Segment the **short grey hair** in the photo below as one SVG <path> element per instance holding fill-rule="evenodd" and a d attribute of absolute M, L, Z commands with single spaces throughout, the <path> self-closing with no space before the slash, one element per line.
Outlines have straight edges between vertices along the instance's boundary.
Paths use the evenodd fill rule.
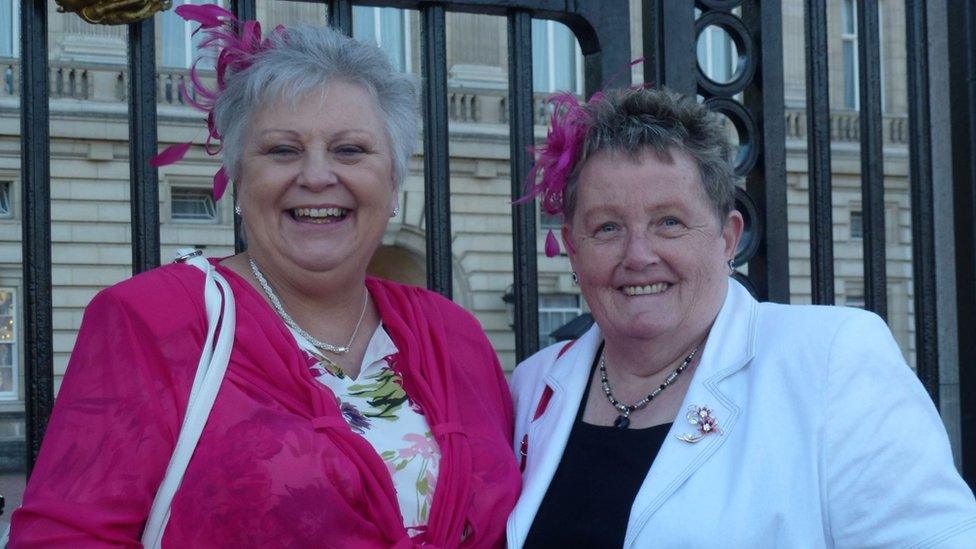
<path fill-rule="evenodd" d="M 286 97 L 295 97 L 309 91 L 323 88 L 332 81 L 343 81 L 361 85 L 371 94 L 388 134 L 392 148 L 394 180 L 397 186 L 403 182 L 408 172 L 410 159 L 419 136 L 419 84 L 415 76 L 395 70 L 384 52 L 374 45 L 347 37 L 330 28 L 298 25 L 281 32 L 271 32 L 269 48 L 256 55 L 252 64 L 244 70 L 228 75 L 226 88 L 215 102 L 213 120 L 222 139 L 224 167 L 232 181 L 238 181 L 245 136 L 251 119 L 262 105 Z"/>
<path fill-rule="evenodd" d="M 652 149 L 660 158 L 671 161 L 671 149 L 686 152 L 697 166 L 703 191 L 722 225 L 734 206 L 736 176 L 732 160 L 733 149 L 719 116 L 692 98 L 679 95 L 666 89 L 637 88 L 622 90 L 607 90 L 602 97 L 583 106 L 587 113 L 589 122 L 581 152 L 569 177 L 563 195 L 564 220 L 571 221 L 576 208 L 579 174 L 589 158 L 601 151 L 621 152 L 636 158 L 646 147 Z"/>

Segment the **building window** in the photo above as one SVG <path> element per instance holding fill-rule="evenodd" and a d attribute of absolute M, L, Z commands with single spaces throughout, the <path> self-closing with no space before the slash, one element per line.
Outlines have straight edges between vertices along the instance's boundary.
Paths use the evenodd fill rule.
<path fill-rule="evenodd" d="M 557 342 L 548 335 L 581 314 L 579 295 L 570 294 L 540 294 L 538 298 L 539 310 L 539 341 L 541 347 Z"/>
<path fill-rule="evenodd" d="M 12 183 L 9 181 L 0 181 L 0 218 L 9 218 L 13 217 L 11 201 L 11 189 Z"/>
<path fill-rule="evenodd" d="M 738 62 L 738 54 L 735 46 L 726 31 L 714 25 L 710 25 L 703 30 L 697 42 L 697 58 L 700 69 L 708 78 L 717 83 L 727 83 L 731 81 Z"/>
<path fill-rule="evenodd" d="M 206 38 L 203 33 L 193 34 L 198 24 L 194 22 L 185 21 L 175 13 L 175 7 L 186 4 L 203 4 L 214 3 L 220 5 L 225 3 L 221 0 L 172 0 L 172 8 L 159 13 L 161 24 L 161 53 L 160 66 L 171 68 L 190 68 L 198 51 L 198 46 Z M 214 67 L 214 60 L 204 56 L 197 66 L 202 69 L 209 69 Z"/>
<path fill-rule="evenodd" d="M 171 217 L 172 221 L 207 223 L 216 223 L 218 219 L 216 207 L 211 191 L 203 188 L 173 188 L 171 192 Z"/>
<path fill-rule="evenodd" d="M 884 4 L 881 2 L 877 2 L 878 16 L 879 61 L 880 63 L 879 70 L 880 89 L 881 109 L 883 113 L 886 109 L 886 92 L 885 65 L 884 61 L 885 57 L 884 13 L 883 8 Z"/>
<path fill-rule="evenodd" d="M 843 95 L 845 108 L 857 110 L 859 106 L 858 81 L 857 30 L 857 15 L 854 0 L 842 0 L 841 27 L 843 71 Z"/>
<path fill-rule="evenodd" d="M 850 214 L 849 230 L 851 239 L 859 239 L 863 238 L 863 216 L 861 211 L 851 211 Z"/>
<path fill-rule="evenodd" d="M 0 399 L 7 400 L 16 400 L 19 395 L 18 379 L 19 370 L 18 366 L 19 358 L 17 346 L 17 307 L 15 290 L 11 288 L 0 288 Z"/>
<path fill-rule="evenodd" d="M 854 287 L 853 286 L 846 288 L 845 300 L 844 304 L 849 307 L 864 308 L 865 304 L 864 291 L 860 286 Z"/>
<path fill-rule="evenodd" d="M 583 94 L 583 67 L 582 54 L 575 36 L 569 28 L 562 24 L 554 21 L 533 19 L 532 24 L 533 86 L 535 92 L 550 93 L 556 91 L 569 91 L 578 94 Z"/>
<path fill-rule="evenodd" d="M 19 12 L 20 0 L 0 0 L 0 57 L 6 57 L 11 58 L 19 56 L 19 30 L 20 26 L 19 19 L 20 17 Z"/>
<path fill-rule="evenodd" d="M 561 229 L 563 221 L 563 216 L 560 214 L 554 214 L 554 215 L 546 213 L 540 206 L 539 213 L 539 230 L 555 230 L 557 231 Z"/>
<path fill-rule="evenodd" d="M 374 43 L 387 53 L 394 68 L 400 71 L 411 72 L 410 28 L 408 11 L 394 8 L 389 8 L 353 6 L 353 36 L 358 39 Z"/>
<path fill-rule="evenodd" d="M 859 110 L 859 73 L 857 19 L 856 4 L 854 0 L 842 0 L 841 28 L 843 71 L 843 88 L 844 107 L 848 109 Z M 879 70 L 881 86 L 881 108 L 885 111 L 886 94 L 885 90 L 884 21 L 884 14 L 882 5 L 879 1 L 878 5 L 879 61 Z"/>

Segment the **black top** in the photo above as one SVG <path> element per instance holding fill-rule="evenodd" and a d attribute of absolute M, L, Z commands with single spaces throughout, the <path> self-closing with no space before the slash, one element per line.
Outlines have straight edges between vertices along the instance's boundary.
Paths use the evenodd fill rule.
<path fill-rule="evenodd" d="M 602 343 L 591 368 L 590 382 L 584 392 L 574 424 L 558 467 L 535 517 L 524 546 L 528 549 L 547 548 L 622 547 L 633 502 L 670 428 L 670 423 L 643 429 L 625 429 L 587 424 L 582 421 L 589 390 L 602 348 Z"/>

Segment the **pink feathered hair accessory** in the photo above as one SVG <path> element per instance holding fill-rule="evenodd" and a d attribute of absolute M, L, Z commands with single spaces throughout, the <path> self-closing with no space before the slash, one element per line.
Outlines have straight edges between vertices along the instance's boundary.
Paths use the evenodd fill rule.
<path fill-rule="evenodd" d="M 215 125 L 213 109 L 217 100 L 226 88 L 227 76 L 244 70 L 252 64 L 255 56 L 271 47 L 270 38 L 262 38 L 260 23 L 256 21 L 240 21 L 229 11 L 217 5 L 202 5 L 184 4 L 175 8 L 175 13 L 186 21 L 192 21 L 201 24 L 193 33 L 204 32 L 205 38 L 198 44 L 201 50 L 212 50 L 216 55 L 216 89 L 208 88 L 199 77 L 197 66 L 203 57 L 198 57 L 191 67 L 189 78 L 194 91 L 193 95 L 188 93 L 184 82 L 180 83 L 180 93 L 185 103 L 207 114 L 206 120 L 208 135 L 204 148 L 208 155 L 218 155 L 221 149 L 219 144 L 214 147 L 213 142 L 222 139 Z M 192 143 L 188 142 L 171 145 L 150 160 L 150 166 L 158 167 L 176 163 L 184 157 Z M 218 201 L 225 191 L 229 181 L 224 166 L 213 177 L 213 198 Z M 282 33 L 286 30 L 280 24 L 270 34 Z"/>
<path fill-rule="evenodd" d="M 582 147 L 590 124 L 590 115 L 574 94 L 566 92 L 558 92 L 548 96 L 546 103 L 552 106 L 547 137 L 543 145 L 531 149 L 536 159 L 527 177 L 526 186 L 526 194 L 514 203 L 524 203 L 539 197 L 542 210 L 549 215 L 557 215 L 563 213 L 563 197 L 566 186 L 580 156 Z M 548 231 L 545 244 L 546 257 L 554 257 L 560 254 L 560 246 L 552 230 Z M 602 98 L 602 92 L 597 92 L 592 96 L 587 104 L 598 101 Z"/>
<path fill-rule="evenodd" d="M 546 142 L 541 146 L 529 150 L 537 157 L 527 177 L 525 195 L 513 203 L 518 204 L 526 203 L 538 197 L 543 211 L 551 215 L 563 214 L 563 198 L 568 181 L 580 157 L 585 139 L 592 122 L 590 114 L 585 107 L 600 101 L 603 97 L 603 91 L 598 91 L 584 104 L 580 103 L 574 94 L 566 92 L 556 92 L 547 98 L 546 103 L 552 106 Z M 558 241 L 551 228 L 546 236 L 545 251 L 547 257 L 555 257 L 561 252 Z M 623 69 L 611 78 L 610 83 L 629 73 L 632 67 L 643 62 L 644 58 L 640 57 L 633 60 Z M 568 240 L 565 245 L 572 251 L 572 245 Z M 645 84 L 632 87 L 643 88 Z"/>

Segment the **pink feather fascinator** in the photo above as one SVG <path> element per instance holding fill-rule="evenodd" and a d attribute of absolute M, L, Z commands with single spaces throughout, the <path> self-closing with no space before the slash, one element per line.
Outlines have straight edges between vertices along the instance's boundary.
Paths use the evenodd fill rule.
<path fill-rule="evenodd" d="M 198 57 L 191 66 L 189 79 L 193 92 L 189 93 L 184 82 L 180 84 L 180 93 L 185 103 L 205 113 L 208 133 L 204 150 L 210 155 L 217 155 L 221 149 L 220 145 L 213 146 L 213 142 L 222 139 L 215 125 L 213 110 L 217 100 L 226 89 L 228 76 L 246 69 L 252 64 L 255 56 L 271 47 L 270 38 L 262 38 L 261 27 L 258 21 L 240 21 L 229 11 L 217 5 L 202 5 L 184 4 L 175 8 L 175 13 L 185 20 L 198 23 L 199 27 L 194 30 L 194 35 L 203 32 L 205 38 L 197 45 L 200 50 L 213 52 L 216 63 L 216 88 L 209 88 L 201 79 L 197 67 L 203 57 Z M 169 165 L 180 161 L 190 149 L 192 142 L 172 144 L 150 160 L 150 165 L 154 167 Z M 219 200 L 225 191 L 229 182 L 225 169 L 221 167 L 216 173 L 213 180 L 213 195 L 215 200 Z M 271 33 L 282 33 L 286 30 L 279 25 Z"/>
<path fill-rule="evenodd" d="M 543 211 L 551 216 L 563 213 L 563 197 L 568 180 L 576 166 L 590 123 L 590 117 L 586 110 L 573 94 L 566 92 L 556 92 L 546 100 L 551 109 L 547 138 L 541 146 L 531 149 L 535 156 L 535 161 L 527 177 L 525 195 L 514 203 L 525 203 L 538 197 Z M 554 257 L 560 254 L 560 246 L 551 229 L 546 236 L 545 251 L 547 257 Z M 602 96 L 602 92 L 598 92 L 591 97 L 590 102 L 598 101 Z"/>

